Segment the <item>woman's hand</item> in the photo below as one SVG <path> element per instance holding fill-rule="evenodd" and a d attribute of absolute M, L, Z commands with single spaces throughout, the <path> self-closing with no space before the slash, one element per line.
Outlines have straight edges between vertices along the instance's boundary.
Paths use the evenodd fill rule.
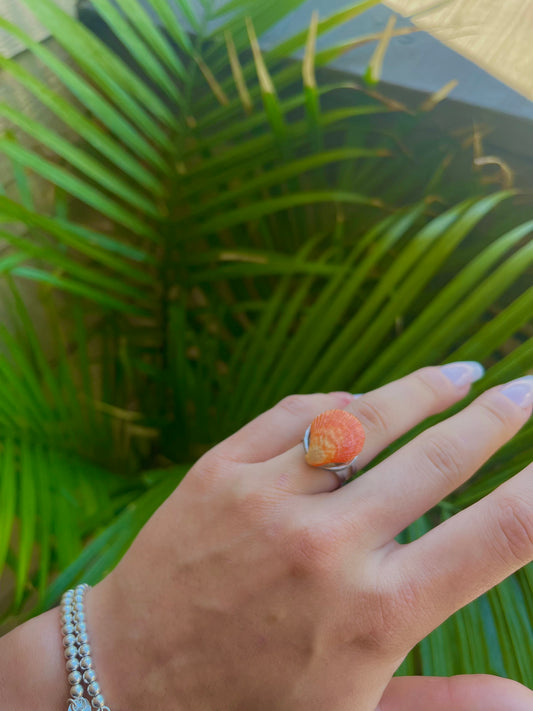
<path fill-rule="evenodd" d="M 410 523 L 467 480 L 500 447 L 516 433 L 532 413 L 532 378 L 488 390 L 460 413 L 431 428 L 341 489 L 335 474 L 306 465 L 301 442 L 306 427 L 317 414 L 329 408 L 349 408 L 362 422 L 368 438 L 357 463 L 366 467 L 388 445 L 430 415 L 443 411 L 464 396 L 479 372 L 473 365 L 459 365 L 425 368 L 356 399 L 343 392 L 289 397 L 201 457 L 182 483 L 147 523 L 118 567 L 87 596 L 87 615 L 96 670 L 112 711 L 346 711 L 463 710 L 463 706 L 433 706 L 427 680 L 422 680 L 426 695 L 412 691 L 415 680 L 390 680 L 411 647 L 457 610 L 533 559 L 533 467 L 529 467 L 482 500 L 411 544 L 399 545 L 393 538 Z M 497 708 L 532 709 L 533 693 L 511 682 L 497 682 L 519 691 L 517 702 Z M 424 707 L 413 705 L 417 698 L 426 700 Z"/>

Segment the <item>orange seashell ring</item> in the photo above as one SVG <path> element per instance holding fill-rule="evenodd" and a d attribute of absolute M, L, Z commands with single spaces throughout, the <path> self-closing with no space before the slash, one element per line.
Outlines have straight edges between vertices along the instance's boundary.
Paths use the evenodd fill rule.
<path fill-rule="evenodd" d="M 365 432 L 363 426 L 356 416 L 346 410 L 334 409 L 323 412 L 314 419 L 306 431 L 304 439 L 305 459 L 308 464 L 315 467 L 319 467 L 333 471 L 344 481 L 355 471 L 354 462 L 358 455 L 362 451 L 365 439 Z"/>

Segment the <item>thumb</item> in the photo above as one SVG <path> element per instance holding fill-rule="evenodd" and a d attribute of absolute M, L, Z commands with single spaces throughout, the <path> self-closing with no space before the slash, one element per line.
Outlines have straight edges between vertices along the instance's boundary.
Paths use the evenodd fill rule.
<path fill-rule="evenodd" d="M 533 711 L 533 691 L 514 681 L 494 676 L 481 675 L 463 675 L 448 677 L 396 677 L 392 679 L 384 694 L 376 711 L 440 711 L 502 711 L 502 709 L 511 709 L 515 711 Z"/>

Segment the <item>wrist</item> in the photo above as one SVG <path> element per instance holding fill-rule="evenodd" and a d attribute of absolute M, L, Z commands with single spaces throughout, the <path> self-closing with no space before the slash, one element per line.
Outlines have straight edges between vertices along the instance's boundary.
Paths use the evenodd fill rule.
<path fill-rule="evenodd" d="M 150 599 L 142 599 L 141 587 L 133 586 L 117 574 L 117 569 L 86 594 L 86 618 L 94 665 L 106 701 L 111 711 L 143 711 L 166 708 L 171 698 L 172 709 L 195 708 L 196 697 L 187 696 L 180 684 L 182 677 L 177 671 L 180 667 L 173 648 L 160 635 L 156 638 L 153 632 L 153 619 L 150 613 L 151 603 Z M 172 680 L 169 686 L 169 666 L 171 667 Z M 164 596 L 158 602 L 164 605 Z M 191 675 L 186 674 L 188 683 Z"/>
<path fill-rule="evenodd" d="M 149 662 L 152 656 L 146 644 L 146 640 L 138 637 L 135 616 L 130 609 L 129 595 L 116 584 L 115 576 L 112 572 L 100 583 L 88 591 L 85 603 L 87 630 L 90 640 L 93 663 L 106 703 L 112 711 L 139 711 L 151 708 L 151 694 L 146 693 L 150 683 Z"/>
<path fill-rule="evenodd" d="M 32 708 L 41 711 L 57 711 L 68 707 L 70 693 L 61 626 L 60 609 L 56 607 L 39 616 L 32 619 L 0 638 L 0 711 L 27 711 Z M 112 612 L 117 610 L 110 603 L 107 579 L 89 592 L 86 603 L 88 629 L 95 667 L 103 690 L 109 700 L 109 706 L 112 711 L 120 711 L 122 700 L 120 689 L 114 686 L 115 678 L 114 659 L 116 663 L 115 628 Z M 109 686 L 113 695 L 106 694 Z M 100 653 L 103 648 L 106 652 L 105 656 Z"/>
<path fill-rule="evenodd" d="M 28 709 L 39 709 L 39 711 L 55 711 L 66 708 L 68 697 L 68 688 L 58 608 L 53 609 L 28 621 L 0 639 L 0 708 L 12 711 L 28 711 Z"/>

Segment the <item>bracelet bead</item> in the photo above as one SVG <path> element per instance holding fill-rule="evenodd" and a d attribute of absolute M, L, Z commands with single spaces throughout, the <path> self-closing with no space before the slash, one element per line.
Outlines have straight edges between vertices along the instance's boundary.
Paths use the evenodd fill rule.
<path fill-rule="evenodd" d="M 68 672 L 71 672 L 77 670 L 79 666 L 79 661 L 76 657 L 72 657 L 67 660 L 66 664 L 66 668 Z"/>
<path fill-rule="evenodd" d="M 92 696 L 97 696 L 101 691 L 99 683 L 95 681 L 88 685 L 87 689 L 88 693 Z"/>
<path fill-rule="evenodd" d="M 71 686 L 71 688 L 70 693 L 71 697 L 75 698 L 83 696 L 83 694 L 84 690 L 82 685 L 80 684 L 76 684 Z"/>
<path fill-rule="evenodd" d="M 102 709 L 105 705 L 105 700 L 103 696 L 104 695 L 99 694 L 92 699 L 92 704 L 93 708 L 98 709 Z"/>
<path fill-rule="evenodd" d="M 69 684 L 73 685 L 80 684 L 82 680 L 82 674 L 78 671 L 74 671 L 70 673 L 69 672 L 68 679 Z"/>
<path fill-rule="evenodd" d="M 65 648 L 64 653 L 65 657 L 68 658 L 75 657 L 77 654 L 77 647 L 74 645 L 70 645 Z"/>
<path fill-rule="evenodd" d="M 90 684 L 96 680 L 96 674 L 94 670 L 92 669 L 87 669 L 83 674 L 83 679 L 86 684 Z"/>

